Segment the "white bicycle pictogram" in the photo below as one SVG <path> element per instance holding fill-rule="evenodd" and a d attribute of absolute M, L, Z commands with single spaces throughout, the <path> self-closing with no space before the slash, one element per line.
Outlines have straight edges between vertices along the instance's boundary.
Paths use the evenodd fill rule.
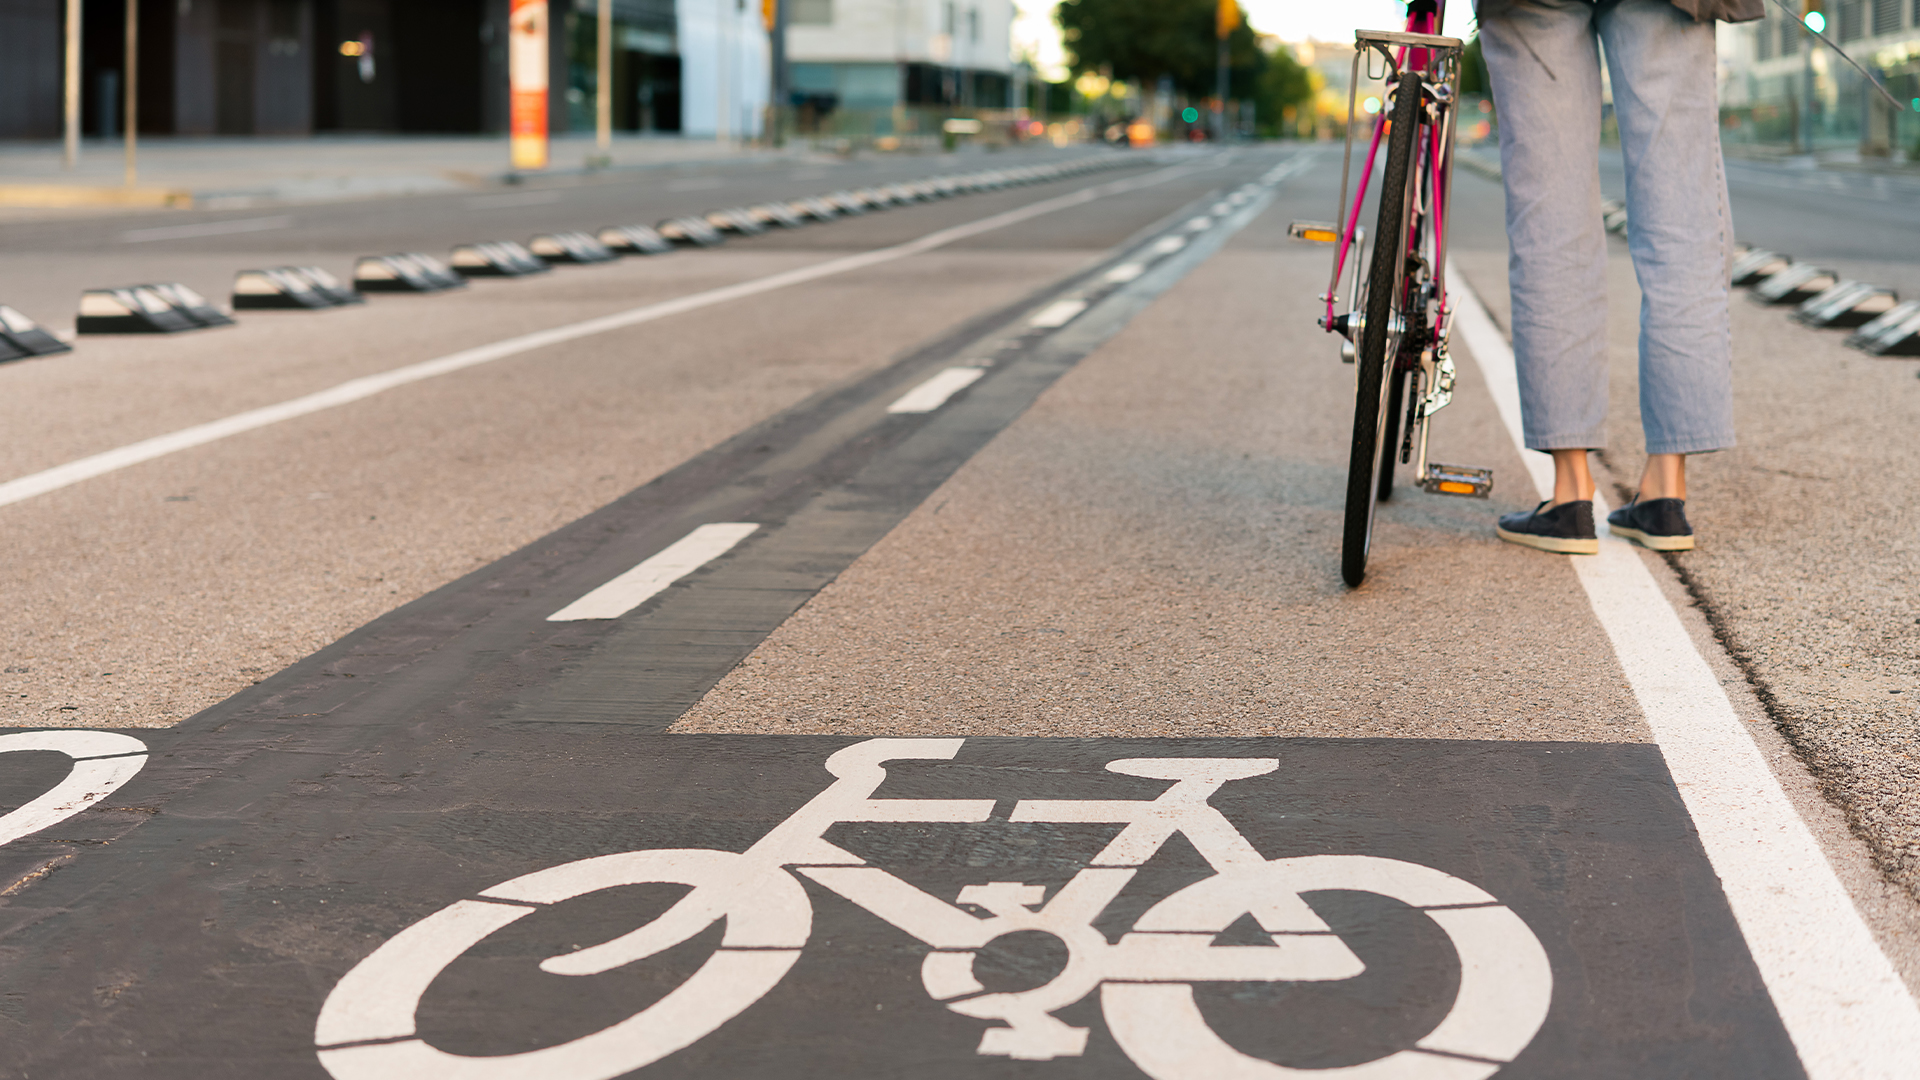
<path fill-rule="evenodd" d="M 921 980 L 930 996 L 958 1014 L 987 1021 L 977 1053 L 1034 1061 L 1082 1054 L 1089 1034 L 1051 1015 L 1098 990 L 1103 1017 L 1119 1047 L 1154 1080 L 1243 1080 L 1336 1076 L 1343 1080 L 1467 1080 L 1494 1074 L 1529 1044 L 1546 1018 L 1553 987 L 1548 957 L 1527 923 L 1494 897 L 1462 879 L 1416 863 L 1357 854 L 1265 859 L 1208 800 L 1226 783 L 1275 771 L 1278 759 L 1138 758 L 1108 762 L 1111 772 L 1174 782 L 1152 800 L 1020 800 L 1011 821 L 1121 824 L 1118 835 L 1049 899 L 1044 886 L 998 881 L 964 886 L 951 904 L 823 839 L 839 823 L 976 823 L 990 820 L 995 800 L 875 799 L 889 760 L 952 760 L 963 739 L 873 739 L 839 750 L 825 764 L 836 781 L 742 853 L 690 848 L 634 851 L 582 859 L 517 877 L 438 911 L 395 935 L 347 973 L 325 1000 L 314 1031 L 319 1059 L 336 1080 L 605 1080 L 642 1068 L 704 1038 L 767 994 L 796 963 L 812 932 L 812 909 L 799 873 L 928 945 Z M 656 920 L 606 942 L 546 959 L 539 967 L 555 975 L 593 975 L 653 956 L 725 920 L 721 944 L 694 974 L 656 1003 L 605 1029 L 544 1049 L 489 1057 L 450 1054 L 417 1037 L 415 1012 L 435 976 L 488 936 L 545 906 L 615 886 L 675 882 L 692 888 Z M 1458 994 L 1443 1020 L 1412 1046 L 1365 1063 L 1327 1070 L 1287 1067 L 1240 1052 L 1212 1031 L 1194 1000 L 1193 982 L 1343 981 L 1363 973 L 1363 963 L 1301 897 L 1319 889 L 1377 893 L 1419 909 L 1445 932 L 1459 958 Z M 1112 942 L 1093 923 L 1147 860 L 1176 833 L 1183 834 L 1217 873 L 1164 897 Z M 977 952 L 1000 935 L 1042 930 L 1066 943 L 1066 966 L 1046 984 L 1019 992 L 989 992 L 973 973 Z M 1249 914 L 1277 947 L 1213 944 L 1218 935 Z"/>
<path fill-rule="evenodd" d="M 147 761 L 147 746 L 137 738 L 112 732 L 66 729 L 22 732 L 0 735 L 0 753 L 47 751 L 63 753 L 73 761 L 67 776 L 51 789 L 0 817 L 0 846 L 45 829 L 79 813 L 106 797 L 137 774 Z"/>

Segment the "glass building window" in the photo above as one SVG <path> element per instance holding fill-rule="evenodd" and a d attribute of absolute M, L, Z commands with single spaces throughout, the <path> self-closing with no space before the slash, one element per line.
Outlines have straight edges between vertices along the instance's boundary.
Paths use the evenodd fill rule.
<path fill-rule="evenodd" d="M 789 17 L 791 25 L 809 25 L 824 26 L 833 24 L 833 0 L 789 0 L 792 4 Z"/>

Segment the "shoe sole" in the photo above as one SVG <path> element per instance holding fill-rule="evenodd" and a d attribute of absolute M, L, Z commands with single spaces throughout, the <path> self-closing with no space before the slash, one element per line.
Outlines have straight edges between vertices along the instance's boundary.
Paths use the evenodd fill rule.
<path fill-rule="evenodd" d="M 1657 551 L 1685 551 L 1694 549 L 1695 541 L 1692 535 L 1665 536 L 1650 534 L 1628 527 L 1609 525 L 1610 531 L 1615 535 L 1629 539 L 1649 549 Z"/>
<path fill-rule="evenodd" d="M 1505 541 L 1553 553 L 1597 555 L 1600 547 L 1597 539 L 1551 537 L 1515 532 L 1496 526 L 1496 534 Z"/>

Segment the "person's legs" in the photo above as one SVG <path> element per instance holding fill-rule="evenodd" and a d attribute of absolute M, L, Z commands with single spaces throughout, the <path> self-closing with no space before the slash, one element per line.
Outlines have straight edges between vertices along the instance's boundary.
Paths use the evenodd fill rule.
<path fill-rule="evenodd" d="M 1615 0 L 1601 3 L 1596 15 L 1607 58 L 1626 169 L 1630 248 L 1641 289 L 1640 398 L 1648 461 L 1642 484 L 1642 498 L 1685 498 L 1684 455 L 1733 446 L 1729 264 L 1733 232 L 1718 131 L 1714 24 L 1696 23 L 1667 0 Z"/>
<path fill-rule="evenodd" d="M 1604 445 L 1606 406 L 1606 240 L 1601 220 L 1598 169 L 1600 82 L 1593 5 L 1582 0 L 1524 0 L 1481 22 L 1481 43 L 1498 109 L 1509 243 L 1513 341 L 1520 385 L 1525 443 L 1531 449 L 1554 452 L 1557 481 L 1553 503 L 1592 498 L 1584 451 Z"/>

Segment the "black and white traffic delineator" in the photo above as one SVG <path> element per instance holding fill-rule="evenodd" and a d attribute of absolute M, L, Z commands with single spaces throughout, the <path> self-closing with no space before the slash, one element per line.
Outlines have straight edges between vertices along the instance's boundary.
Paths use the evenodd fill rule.
<path fill-rule="evenodd" d="M 1845 344 L 1876 356 L 1920 356 L 1920 301 L 1905 301 L 1883 315 L 1862 326 L 1846 339 Z"/>
<path fill-rule="evenodd" d="M 73 346 L 59 338 L 16 309 L 0 304 L 0 347 L 20 355 L 5 357 L 9 359 L 56 354 L 71 351 Z"/>
<path fill-rule="evenodd" d="M 569 231 L 534 236 L 526 247 L 535 256 L 547 264 L 567 263 L 583 265 L 615 261 L 620 257 L 606 245 L 584 232 Z"/>
<path fill-rule="evenodd" d="M 448 262 L 455 271 L 466 277 L 517 277 L 543 273 L 550 269 L 547 264 L 516 242 L 496 241 L 456 246 L 452 250 Z"/>
<path fill-rule="evenodd" d="M 1822 328 L 1853 328 L 1862 326 L 1894 308 L 1898 302 L 1897 294 L 1891 290 L 1861 282 L 1846 280 L 1803 303 L 1792 317 L 1805 325 Z"/>
<path fill-rule="evenodd" d="M 332 301 L 338 306 L 362 305 L 367 301 L 357 290 L 321 267 L 313 266 L 301 266 L 285 268 L 304 277 L 314 290 Z"/>
<path fill-rule="evenodd" d="M 966 193 L 959 180 L 951 176 L 934 177 L 930 182 L 942 197 L 953 197 Z"/>
<path fill-rule="evenodd" d="M 1795 264 L 1767 278 L 1754 287 L 1751 298 L 1757 302 L 1769 305 L 1798 305 L 1834 287 L 1839 281 L 1838 275 L 1832 271 L 1809 264 Z"/>
<path fill-rule="evenodd" d="M 466 287 L 465 279 L 434 257 L 416 253 L 402 253 L 393 255 L 362 257 L 356 261 L 353 282 L 359 292 L 401 292 L 432 293 Z"/>
<path fill-rule="evenodd" d="M 1602 224 L 1608 233 L 1624 234 L 1627 228 L 1628 218 L 1626 206 L 1619 200 L 1608 199 L 1602 201 Z"/>
<path fill-rule="evenodd" d="M 760 235 L 767 231 L 766 226 L 756 219 L 745 209 L 731 208 L 708 211 L 703 216 L 703 220 L 716 229 L 726 232 L 734 232 L 743 235 Z"/>
<path fill-rule="evenodd" d="M 332 295 L 319 289 L 303 270 L 290 267 L 276 267 L 263 269 L 243 270 L 236 274 L 232 292 L 232 304 L 235 310 L 270 309 L 327 309 L 341 305 Z"/>
<path fill-rule="evenodd" d="M 868 205 L 854 193 L 847 191 L 837 191 L 823 197 L 842 213 L 857 215 L 867 213 Z"/>
<path fill-rule="evenodd" d="M 597 239 L 612 252 L 621 255 L 655 255 L 668 253 L 674 250 L 674 245 L 651 227 L 634 225 L 608 227 L 599 231 Z"/>
<path fill-rule="evenodd" d="M 746 212 L 763 225 L 768 227 L 797 228 L 806 224 L 806 219 L 784 204 L 773 202 L 754 205 L 748 208 Z"/>
<path fill-rule="evenodd" d="M 832 203 L 820 197 L 809 196 L 793 200 L 787 204 L 789 209 L 798 214 L 804 214 L 822 222 L 832 221 L 841 216 L 841 211 Z"/>
<path fill-rule="evenodd" d="M 665 238 L 675 243 L 708 247 L 717 246 L 724 243 L 725 237 L 703 219 L 696 217 L 680 217 L 661 221 L 655 227 L 656 231 Z"/>
<path fill-rule="evenodd" d="M 853 190 L 850 195 L 860 200 L 871 209 L 878 210 L 883 210 L 891 208 L 895 202 L 891 196 L 874 187 L 867 187 Z"/>
<path fill-rule="evenodd" d="M 1731 285 L 1743 287 L 1755 285 L 1764 280 L 1787 269 L 1792 263 L 1791 257 L 1766 250 L 1752 250 L 1737 259 L 1731 269 Z"/>
<path fill-rule="evenodd" d="M 156 283 L 145 286 L 158 294 L 176 309 L 203 327 L 210 327 L 234 325 L 234 320 L 225 312 L 216 307 L 205 297 L 184 284 L 174 283 Z"/>
<path fill-rule="evenodd" d="M 75 327 L 78 334 L 172 333 L 204 328 L 207 324 L 192 317 L 150 286 L 86 290 L 82 295 Z"/>
<path fill-rule="evenodd" d="M 880 190 L 892 198 L 898 205 L 909 205 L 921 201 L 920 195 L 909 185 L 901 183 L 890 183 L 882 186 Z"/>

